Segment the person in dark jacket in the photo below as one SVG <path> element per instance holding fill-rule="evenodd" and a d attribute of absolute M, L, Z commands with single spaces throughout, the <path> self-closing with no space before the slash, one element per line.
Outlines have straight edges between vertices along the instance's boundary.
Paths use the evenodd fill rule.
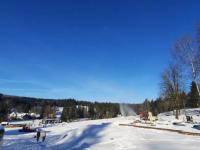
<path fill-rule="evenodd" d="M 46 138 L 46 131 L 42 131 L 41 135 L 42 139 L 42 142 L 44 142 Z"/>
<path fill-rule="evenodd" d="M 39 141 L 41 132 L 38 128 L 36 136 L 37 142 Z"/>

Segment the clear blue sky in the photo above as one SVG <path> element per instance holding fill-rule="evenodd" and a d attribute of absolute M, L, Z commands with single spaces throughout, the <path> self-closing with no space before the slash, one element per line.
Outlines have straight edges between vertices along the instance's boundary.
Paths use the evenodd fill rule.
<path fill-rule="evenodd" d="M 147 98 L 151 99 L 156 98 L 159 94 L 159 86 L 160 74 L 170 59 L 170 49 L 177 38 L 186 33 L 194 34 L 196 24 L 200 19 L 200 1 L 188 0 L 101 0 L 71 0 L 61 1 L 57 0 L 53 1 L 31 0 L 9 0 L 0 2 L 0 92 L 6 94 L 47 98 L 76 98 L 80 100 L 91 100 L 121 102 L 140 102 Z"/>

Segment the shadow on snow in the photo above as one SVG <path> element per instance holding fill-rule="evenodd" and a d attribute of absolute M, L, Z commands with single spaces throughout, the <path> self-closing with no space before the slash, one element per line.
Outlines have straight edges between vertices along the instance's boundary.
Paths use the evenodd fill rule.
<path fill-rule="evenodd" d="M 70 139 L 63 144 L 59 145 L 57 145 L 50 148 L 61 149 L 78 150 L 82 150 L 88 148 L 97 143 L 101 141 L 102 136 L 98 134 L 105 129 L 110 123 L 103 123 L 99 125 L 90 125 L 80 134 L 82 135 L 76 136 L 75 132 L 73 135 Z"/>
<path fill-rule="evenodd" d="M 40 142 L 38 143 L 32 136 L 28 135 L 28 137 L 18 137 L 18 138 L 14 140 L 9 138 L 5 140 L 3 146 L 3 150 L 29 150 L 29 149 L 34 150 L 42 150 L 46 149 L 51 150 L 78 150 L 82 150 L 88 148 L 97 143 L 101 141 L 102 135 L 98 134 L 105 129 L 111 123 L 101 123 L 103 124 L 95 125 L 88 125 L 86 129 L 79 135 L 76 134 L 78 130 L 74 129 L 69 131 L 61 135 L 47 136 L 47 138 L 45 142 L 44 143 Z M 6 131 L 5 135 L 17 135 L 24 134 L 26 133 L 21 133 L 17 130 L 9 130 L 11 131 Z M 68 140 L 68 134 L 71 134 L 70 138 Z"/>

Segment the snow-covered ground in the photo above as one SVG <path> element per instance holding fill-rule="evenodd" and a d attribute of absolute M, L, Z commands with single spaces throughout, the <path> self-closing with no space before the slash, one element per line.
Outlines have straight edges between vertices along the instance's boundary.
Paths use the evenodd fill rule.
<path fill-rule="evenodd" d="M 147 121 L 145 121 L 134 123 L 135 125 L 151 127 L 156 128 L 161 128 L 175 130 L 183 131 L 185 132 L 200 133 L 200 108 L 197 108 L 193 109 L 184 109 L 180 110 L 180 112 L 179 119 L 176 119 L 174 114 L 173 116 L 173 111 L 162 113 L 157 116 L 157 120 L 155 121 L 151 124 L 145 123 Z M 188 123 L 185 115 L 190 116 L 193 118 L 193 122 Z M 194 128 L 193 127 L 194 125 L 198 125 L 198 127 Z M 175 122 L 178 125 L 174 125 Z"/>
<path fill-rule="evenodd" d="M 44 143 L 41 142 L 37 143 L 34 137 L 36 133 L 19 133 L 18 128 L 12 129 L 6 129 L 6 133 L 4 137 L 3 150 L 41 150 L 45 149 L 56 150 L 81 150 L 85 149 L 92 150 L 134 150 L 132 149 L 141 150 L 161 150 L 196 150 L 200 148 L 200 137 L 196 136 L 182 135 L 181 134 L 149 129 L 145 129 L 137 128 L 129 126 L 119 126 L 120 123 L 131 123 L 136 117 L 121 117 L 119 118 L 97 120 L 93 120 L 61 124 L 52 127 L 44 128 L 47 132 L 47 137 Z"/>

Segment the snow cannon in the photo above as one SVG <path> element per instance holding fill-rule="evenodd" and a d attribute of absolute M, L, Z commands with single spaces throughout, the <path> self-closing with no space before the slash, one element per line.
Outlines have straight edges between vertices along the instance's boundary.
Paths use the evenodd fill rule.
<path fill-rule="evenodd" d="M 144 119 L 145 114 L 142 112 L 138 115 L 140 116 L 140 120 Z"/>
<path fill-rule="evenodd" d="M 1 124 L 0 127 L 0 150 L 1 148 L 3 143 L 3 139 L 4 133 L 5 131 L 3 126 Z"/>

